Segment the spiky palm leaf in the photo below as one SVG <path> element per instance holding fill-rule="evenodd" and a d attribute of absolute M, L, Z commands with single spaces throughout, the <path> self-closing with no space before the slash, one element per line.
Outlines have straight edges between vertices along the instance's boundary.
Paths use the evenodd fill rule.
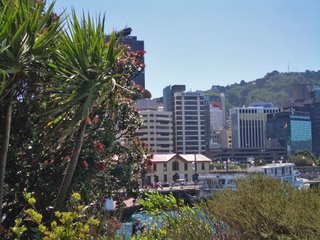
<path fill-rule="evenodd" d="M 58 35 L 57 33 L 60 29 L 60 21 L 53 21 L 48 25 L 49 21 L 53 14 L 52 9 L 53 11 L 54 1 L 46 8 L 46 1 L 28 0 L 30 1 L 20 0 L 0 0 L 0 104 L 3 109 L 5 125 L 4 127 L 0 158 L 0 220 L 2 216 L 2 209 L 3 193 L 5 169 L 6 165 L 10 134 L 12 105 L 16 94 L 22 91 L 27 81 L 27 76 L 29 71 L 33 70 L 32 67 L 35 62 L 41 64 L 45 63 L 52 50 L 52 45 Z"/>
<path fill-rule="evenodd" d="M 88 16 L 79 21 L 73 9 L 72 18 L 68 23 L 68 31 L 62 33 L 60 46 L 56 56 L 58 61 L 51 66 L 56 69 L 57 78 L 54 85 L 51 86 L 51 98 L 53 105 L 49 107 L 47 112 L 50 117 L 48 124 L 53 126 L 58 129 L 62 128 L 66 130 L 66 135 L 70 134 L 74 128 L 79 124 L 81 120 L 85 120 L 88 116 L 89 112 L 102 105 L 107 105 L 109 96 L 112 90 L 115 86 L 115 81 L 120 75 L 113 71 L 114 64 L 123 51 L 123 47 L 120 46 L 116 40 L 114 34 L 110 38 L 108 44 L 106 44 L 106 37 L 104 31 L 104 25 L 105 17 L 98 17 L 96 23 Z"/>
<path fill-rule="evenodd" d="M 34 70 L 31 67 L 34 62 L 43 63 L 43 60 L 48 58 L 48 52 L 52 50 L 52 44 L 58 36 L 57 32 L 60 30 L 61 22 L 59 21 L 51 21 L 50 26 L 48 23 L 53 14 L 54 1 L 46 8 L 46 1 L 40 1 L 32 0 L 28 1 L 20 0 L 2 0 L 0 4 L 3 6 L 0 10 L 0 71 L 1 75 L 0 88 L 0 100 L 2 101 L 6 95 L 16 92 L 17 88 L 22 86 L 26 78 L 24 77 L 17 77 L 17 75 L 27 75 L 30 70 Z"/>
<path fill-rule="evenodd" d="M 68 23 L 68 30 L 62 33 L 60 46 L 56 56 L 56 63 L 51 65 L 55 69 L 57 78 L 54 85 L 51 86 L 51 93 L 50 97 L 53 105 L 48 107 L 48 115 L 50 119 L 48 124 L 53 130 L 62 128 L 64 132 L 63 138 L 70 135 L 76 129 L 75 144 L 71 158 L 58 193 L 55 209 L 57 210 L 62 208 L 71 182 L 82 146 L 88 114 L 97 108 L 108 105 L 109 99 L 111 93 L 115 86 L 116 79 L 122 76 L 114 71 L 114 65 L 124 50 L 116 39 L 114 34 L 110 37 L 107 44 L 104 29 L 105 17 L 98 17 L 95 22 L 89 15 L 86 18 L 83 14 L 82 20 L 79 21 L 73 9 L 71 19 Z"/>

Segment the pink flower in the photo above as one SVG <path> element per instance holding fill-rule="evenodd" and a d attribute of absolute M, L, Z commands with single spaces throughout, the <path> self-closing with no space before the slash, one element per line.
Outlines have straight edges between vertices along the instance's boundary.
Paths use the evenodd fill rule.
<path fill-rule="evenodd" d="M 113 155 L 111 158 L 111 160 L 116 162 L 116 161 L 120 160 L 119 159 L 118 155 Z"/>
<path fill-rule="evenodd" d="M 93 119 L 93 120 L 94 123 L 98 123 L 99 121 L 99 117 L 97 116 L 96 115 Z"/>
<path fill-rule="evenodd" d="M 96 146 L 96 148 L 98 152 L 102 152 L 104 148 L 104 144 L 100 143 L 97 143 Z"/>
<path fill-rule="evenodd" d="M 91 125 L 92 123 L 91 119 L 89 118 L 87 118 L 86 121 L 87 124 Z"/>
<path fill-rule="evenodd" d="M 81 164 L 81 167 L 84 169 L 88 169 L 88 163 L 85 161 L 84 160 Z"/>
<path fill-rule="evenodd" d="M 70 156 L 66 156 L 62 159 L 65 161 L 70 161 L 71 160 Z"/>

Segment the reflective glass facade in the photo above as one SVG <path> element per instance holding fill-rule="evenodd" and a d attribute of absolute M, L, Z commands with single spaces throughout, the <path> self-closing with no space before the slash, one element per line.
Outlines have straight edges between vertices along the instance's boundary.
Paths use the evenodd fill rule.
<path fill-rule="evenodd" d="M 312 151 L 312 136 L 310 116 L 309 113 L 303 112 L 288 111 L 284 112 L 277 113 L 273 115 L 268 115 L 267 130 L 266 135 L 269 140 L 276 141 L 280 147 L 286 147 L 289 156 L 298 150 L 305 150 Z"/>

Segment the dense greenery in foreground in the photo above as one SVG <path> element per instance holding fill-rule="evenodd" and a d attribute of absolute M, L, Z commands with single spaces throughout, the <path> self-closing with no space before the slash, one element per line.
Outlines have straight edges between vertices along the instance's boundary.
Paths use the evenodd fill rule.
<path fill-rule="evenodd" d="M 138 199 L 144 211 L 159 218 L 159 222 L 149 224 L 145 231 L 131 237 L 135 240 L 163 240 L 167 239 L 184 240 L 191 240 L 238 239 L 242 240 L 255 239 L 297 239 L 319 239 L 320 235 L 320 197 L 318 189 L 307 189 L 299 190 L 286 183 L 258 174 L 238 181 L 236 191 L 226 189 L 217 193 L 205 202 L 200 202 L 191 207 L 186 205 L 182 201 L 178 201 L 171 195 L 161 195 L 157 193 L 148 193 L 145 197 Z M 48 225 L 43 222 L 42 216 L 35 207 L 36 200 L 29 192 L 23 195 L 29 206 L 24 211 L 29 224 L 25 225 L 21 218 L 17 218 L 11 236 L 21 240 L 26 232 L 31 239 L 115 239 L 122 240 L 123 236 L 115 236 L 115 230 L 121 225 L 113 218 L 108 218 L 109 224 L 105 224 L 90 213 L 90 207 L 82 205 L 81 196 L 77 193 L 72 194 L 70 204 L 73 210 L 66 212 L 55 212 L 55 219 Z"/>
<path fill-rule="evenodd" d="M 138 236 L 135 239 L 203 239 L 222 239 L 227 236 L 230 239 L 315 239 L 320 239 L 320 197 L 318 189 L 308 189 L 300 190 L 293 188 L 290 184 L 283 183 L 278 180 L 260 175 L 255 175 L 237 182 L 237 191 L 225 190 L 217 193 L 205 203 L 197 204 L 193 209 L 181 203 L 178 203 L 169 196 L 151 195 L 148 200 L 140 201 L 146 210 L 154 214 L 158 214 L 160 208 L 167 212 L 170 208 L 176 214 L 169 214 L 161 218 L 165 221 L 162 226 L 151 226 L 149 230 Z"/>
<path fill-rule="evenodd" d="M 105 17 L 101 15 L 95 18 L 85 14 L 79 19 L 74 10 L 65 19 L 57 13 L 53 13 L 54 1 L 49 2 L 34 0 L 0 0 L 0 226 L 0 239 L 6 237 L 13 238 L 12 229 L 15 223 L 29 229 L 21 235 L 23 239 L 40 239 L 46 235 L 36 234 L 33 220 L 46 227 L 48 232 L 56 227 L 50 221 L 59 216 L 55 213 L 74 210 L 72 206 L 66 203 L 72 192 L 80 192 L 85 210 L 90 208 L 90 213 L 81 213 L 81 222 L 85 223 L 83 215 L 98 219 L 103 226 L 112 226 L 113 220 L 106 217 L 103 211 L 103 205 L 107 197 L 113 196 L 119 208 L 124 199 L 135 194 L 139 186 L 138 181 L 150 165 L 148 149 L 136 136 L 136 130 L 142 125 L 142 120 L 134 105 L 135 100 L 144 96 L 145 91 L 131 80 L 144 69 L 143 59 L 144 51 L 132 51 L 128 46 L 121 44 L 121 34 L 113 32 L 107 37 L 105 31 Z M 32 209 L 26 212 L 27 205 L 24 193 L 32 194 Z M 104 234 L 104 227 L 99 227 L 97 235 Z"/>

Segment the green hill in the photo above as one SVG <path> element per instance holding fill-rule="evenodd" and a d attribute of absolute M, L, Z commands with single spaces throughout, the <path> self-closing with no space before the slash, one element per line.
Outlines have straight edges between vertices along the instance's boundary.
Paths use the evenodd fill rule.
<path fill-rule="evenodd" d="M 211 90 L 206 91 L 208 94 L 213 96 L 217 95 L 221 92 L 225 94 L 226 98 L 226 105 L 227 109 L 234 107 L 241 107 L 245 105 L 247 106 L 254 103 L 260 103 L 271 102 L 276 106 L 281 107 L 288 103 L 292 102 L 294 89 L 297 84 L 318 84 L 320 87 L 320 71 L 310 71 L 308 70 L 304 72 L 296 72 L 282 73 L 275 71 L 268 73 L 262 78 L 257 79 L 253 81 L 247 82 L 243 80 L 238 84 L 237 83 L 223 87 L 224 86 L 212 86 Z"/>

